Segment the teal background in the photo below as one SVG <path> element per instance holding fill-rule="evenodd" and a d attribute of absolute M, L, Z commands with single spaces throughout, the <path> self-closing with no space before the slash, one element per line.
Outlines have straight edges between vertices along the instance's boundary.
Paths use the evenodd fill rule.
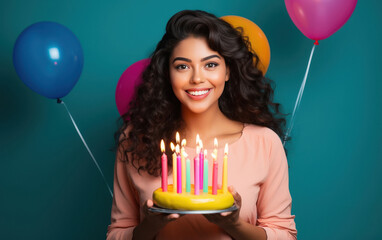
<path fill-rule="evenodd" d="M 114 98 L 117 81 L 124 70 L 133 63 L 149 56 L 164 32 L 165 22 L 177 11 L 185 9 L 200 9 L 212 12 L 218 16 L 237 15 L 245 17 L 257 23 L 267 35 L 271 48 L 271 64 L 267 74 L 276 84 L 276 100 L 282 103 L 284 112 L 291 113 L 306 67 L 313 42 L 300 33 L 289 17 L 283 0 L 211 1 L 156 1 L 152 0 L 130 1 L 61 1 L 53 0 L 27 1 L 0 1 L 0 219 L 1 239 L 104 239 L 110 219 L 111 198 L 100 175 L 77 134 L 63 106 L 32 91 L 18 78 L 12 64 L 13 46 L 18 35 L 28 26 L 39 21 L 55 21 L 68 27 L 80 40 L 84 53 L 84 67 L 80 80 L 64 100 L 103 170 L 108 183 L 112 186 L 114 154 L 110 149 L 114 146 L 113 134 L 117 127 L 118 114 Z M 290 186 L 299 239 L 380 239 L 382 232 L 380 225 L 382 190 L 381 186 L 382 146 L 381 49 L 381 0 L 359 1 L 351 18 L 340 30 L 317 46 L 301 105 L 292 134 L 293 140 L 287 144 L 290 167 Z"/>

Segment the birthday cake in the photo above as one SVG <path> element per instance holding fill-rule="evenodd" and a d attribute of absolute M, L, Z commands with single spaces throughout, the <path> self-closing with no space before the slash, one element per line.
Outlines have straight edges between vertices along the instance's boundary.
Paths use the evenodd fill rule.
<path fill-rule="evenodd" d="M 153 200 L 155 204 L 160 207 L 169 209 L 188 210 L 219 210 L 228 208 L 233 206 L 234 202 L 233 195 L 229 192 L 223 193 L 222 189 L 218 189 L 216 195 L 212 195 L 212 187 L 210 186 L 207 193 L 202 192 L 198 195 L 194 195 L 194 186 L 192 183 L 191 188 L 191 192 L 182 193 L 178 193 L 173 191 L 173 185 L 168 185 L 168 191 L 163 192 L 161 188 L 156 189 L 153 193 Z"/>
<path fill-rule="evenodd" d="M 173 152 L 172 162 L 173 178 L 173 184 L 168 185 L 168 164 L 167 157 L 165 153 L 165 146 L 163 138 L 160 143 L 162 153 L 161 160 L 162 167 L 161 178 L 161 187 L 157 189 L 153 192 L 153 200 L 155 205 L 162 208 L 170 209 L 191 211 L 210 210 L 222 210 L 232 207 L 234 203 L 234 199 L 232 195 L 228 190 L 227 185 L 227 178 L 228 144 L 225 145 L 222 172 L 222 187 L 218 189 L 218 173 L 217 150 L 218 145 L 216 137 L 214 140 L 214 145 L 215 149 L 211 155 L 213 160 L 212 169 L 212 186 L 208 186 L 208 179 L 209 162 L 207 158 L 207 150 L 202 151 L 203 145 L 197 134 L 196 140 L 197 144 L 196 155 L 194 158 L 193 174 L 194 184 L 191 184 L 191 163 L 186 152 L 184 147 L 186 143 L 185 139 L 182 140 L 182 149 L 177 143 L 176 147 L 172 142 L 170 145 Z M 180 139 L 179 133 L 176 133 L 176 142 L 179 143 Z"/>

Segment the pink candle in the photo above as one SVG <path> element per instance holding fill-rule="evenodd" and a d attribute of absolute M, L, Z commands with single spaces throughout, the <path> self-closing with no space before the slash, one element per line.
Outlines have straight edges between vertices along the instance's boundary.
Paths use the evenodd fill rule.
<path fill-rule="evenodd" d="M 177 158 L 177 182 L 178 184 L 177 189 L 177 193 L 182 193 L 182 173 L 181 160 L 181 156 L 179 152 L 179 145 L 176 146 Z"/>
<path fill-rule="evenodd" d="M 218 176 L 218 163 L 217 163 L 215 154 L 212 154 L 213 160 L 213 165 L 212 182 L 212 193 L 213 195 L 217 195 Z"/>
<path fill-rule="evenodd" d="M 163 139 L 161 141 L 161 150 L 163 153 L 161 157 L 162 169 L 162 179 L 161 184 L 162 190 L 163 192 L 167 192 L 167 186 L 168 182 L 167 178 L 168 174 L 167 169 L 167 157 L 165 153 L 165 147 Z"/>
<path fill-rule="evenodd" d="M 171 141 L 170 146 L 172 151 L 174 152 L 172 156 L 173 170 L 173 192 L 177 192 L 177 159 L 176 159 L 177 157 L 175 151 L 174 153 L 175 149 L 175 146 Z"/>
<path fill-rule="evenodd" d="M 202 140 L 199 141 L 200 147 L 199 159 L 200 161 L 200 182 L 199 180 L 200 185 L 200 189 L 203 189 L 203 185 L 202 182 L 203 184 L 204 168 L 204 160 L 203 145 Z"/>
<path fill-rule="evenodd" d="M 199 185 L 200 178 L 199 173 L 200 169 L 199 164 L 199 158 L 198 153 L 194 159 L 194 193 L 195 195 L 199 195 L 200 186 Z"/>

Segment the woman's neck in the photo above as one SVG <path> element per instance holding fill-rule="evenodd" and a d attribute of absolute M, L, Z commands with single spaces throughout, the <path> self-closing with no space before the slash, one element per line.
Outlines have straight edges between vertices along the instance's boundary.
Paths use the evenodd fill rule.
<path fill-rule="evenodd" d="M 195 147 L 196 143 L 196 135 L 199 134 L 200 138 L 203 142 L 205 148 L 213 148 L 213 140 L 215 137 L 219 139 L 219 138 L 242 131 L 242 124 L 231 120 L 226 117 L 220 110 L 218 106 L 200 114 L 192 112 L 187 109 L 182 109 L 182 118 L 185 124 L 185 128 L 183 129 L 181 138 L 187 138 L 187 146 Z"/>

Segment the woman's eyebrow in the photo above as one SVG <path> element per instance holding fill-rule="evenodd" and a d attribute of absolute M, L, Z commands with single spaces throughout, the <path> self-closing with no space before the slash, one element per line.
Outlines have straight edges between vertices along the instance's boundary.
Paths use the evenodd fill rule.
<path fill-rule="evenodd" d="M 202 62 L 208 60 L 212 58 L 216 58 L 214 57 L 221 59 L 221 57 L 217 55 L 211 55 L 206 57 L 205 57 L 201 59 Z"/>
<path fill-rule="evenodd" d="M 181 57 L 177 57 L 171 62 L 173 63 L 178 60 L 182 61 L 191 62 L 192 62 L 192 60 L 187 58 Z M 214 57 L 221 59 L 221 57 L 217 55 L 213 54 L 215 55 L 212 55 L 205 57 L 201 59 L 201 62 L 208 60 L 212 58 L 216 58 Z"/>
<path fill-rule="evenodd" d="M 174 57 L 173 63 L 178 60 L 189 62 L 192 62 L 191 59 L 186 58 L 182 57 L 176 57 L 175 59 Z"/>

